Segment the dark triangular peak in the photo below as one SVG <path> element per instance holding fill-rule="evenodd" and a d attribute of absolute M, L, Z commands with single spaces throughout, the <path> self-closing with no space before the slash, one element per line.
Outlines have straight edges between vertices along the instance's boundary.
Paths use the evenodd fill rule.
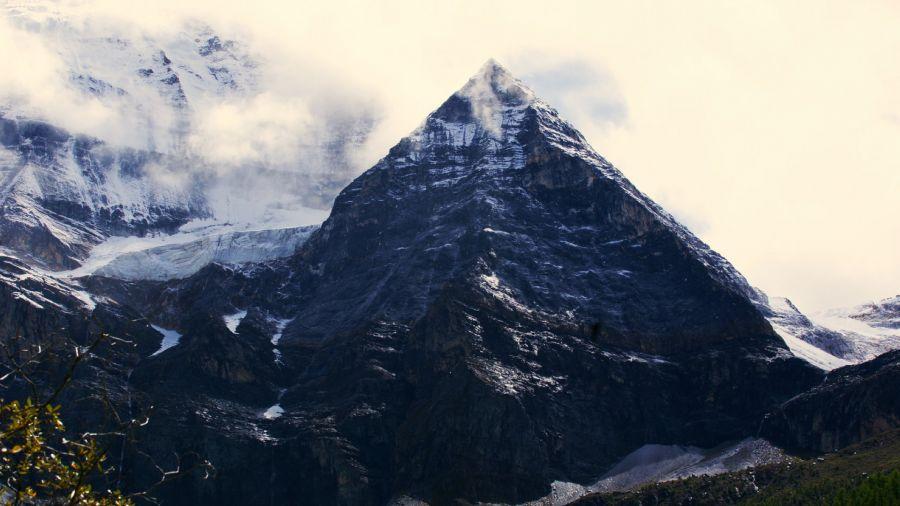
<path fill-rule="evenodd" d="M 753 435 L 766 411 L 819 379 L 817 372 L 791 355 L 752 301 L 752 289 L 734 269 L 635 188 L 589 146 L 573 127 L 496 63 L 489 63 L 375 166 L 355 180 L 337 198 L 331 216 L 293 258 L 294 316 L 280 342 L 286 357 L 305 355 L 301 375 L 281 402 L 288 413 L 327 403 L 337 431 L 355 451 L 340 455 L 350 469 L 365 469 L 375 488 L 390 483 L 392 496 L 406 494 L 436 505 L 457 501 L 519 503 L 549 495 L 551 481 L 593 482 L 620 457 L 646 443 L 712 445 Z M 386 475 L 383 462 L 402 463 Z"/>
<path fill-rule="evenodd" d="M 778 341 L 752 301 L 755 292 L 738 272 L 629 183 L 622 174 L 593 150 L 580 133 L 492 59 L 380 162 L 348 186 L 337 199 L 331 216 L 298 255 L 310 275 L 307 292 L 315 301 L 301 333 L 320 338 L 332 330 L 332 318 L 353 326 L 375 315 L 406 320 L 421 316 L 442 287 L 450 281 L 470 280 L 495 296 L 508 298 L 512 306 L 585 329 L 592 338 L 649 351 L 684 349 L 712 341 L 764 335 L 775 346 Z"/>

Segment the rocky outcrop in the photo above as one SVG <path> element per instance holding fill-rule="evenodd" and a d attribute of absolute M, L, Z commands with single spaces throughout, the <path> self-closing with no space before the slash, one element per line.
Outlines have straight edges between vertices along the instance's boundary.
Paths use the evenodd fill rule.
<path fill-rule="evenodd" d="M 799 451 L 816 452 L 831 452 L 862 441 L 880 433 L 896 429 L 900 426 L 900 351 L 893 351 L 861 364 L 840 368 L 829 373 L 821 384 L 787 401 L 767 417 L 762 427 L 762 435 L 788 448 Z"/>

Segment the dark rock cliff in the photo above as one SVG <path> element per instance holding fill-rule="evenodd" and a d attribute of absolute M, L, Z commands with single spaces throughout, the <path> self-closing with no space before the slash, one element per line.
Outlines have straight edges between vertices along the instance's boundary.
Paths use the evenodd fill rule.
<path fill-rule="evenodd" d="M 862 441 L 879 433 L 900 427 L 900 351 L 891 351 L 868 362 L 840 368 L 830 372 L 821 384 L 787 401 L 766 418 L 761 433 L 766 437 L 790 449 L 808 452 L 831 452 Z"/>

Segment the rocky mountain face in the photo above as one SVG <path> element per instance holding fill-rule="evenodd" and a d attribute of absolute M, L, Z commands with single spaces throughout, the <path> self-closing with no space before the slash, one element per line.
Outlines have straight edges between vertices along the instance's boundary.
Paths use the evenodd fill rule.
<path fill-rule="evenodd" d="M 201 241 L 187 241 L 121 256 L 82 277 L 57 277 L 13 258 L 4 260 L 0 288 L 9 313 L 0 330 L 11 336 L 25 328 L 34 341 L 58 328 L 80 337 L 101 326 L 135 346 L 111 351 L 78 383 L 79 392 L 108 391 L 123 410 L 153 404 L 153 415 L 139 436 L 140 451 L 122 451 L 115 464 L 123 469 L 121 487 L 141 490 L 157 478 L 147 455 L 170 466 L 174 455 L 202 454 L 218 468 L 216 480 L 187 477 L 157 491 L 166 504 L 350 504 L 490 502 L 516 503 L 540 499 L 551 493 L 553 482 L 594 483 L 624 457 L 647 444 L 711 447 L 757 435 L 761 421 L 786 420 L 784 434 L 802 433 L 804 413 L 821 409 L 827 395 L 815 393 L 845 376 L 846 367 L 828 375 L 794 355 L 773 325 L 773 306 L 728 263 L 632 185 L 547 104 L 495 62 L 490 62 L 427 118 L 425 122 L 337 196 L 330 216 L 318 228 L 252 239 L 251 243 L 294 241 L 289 256 L 243 257 L 242 235 L 228 237 L 227 255 Z M 180 266 L 207 254 L 211 264 L 181 270 L 179 275 L 146 276 L 146 262 Z M 847 393 L 868 380 L 846 379 Z M 865 370 L 852 377 L 883 377 Z M 75 407 L 75 420 L 89 420 Z"/>

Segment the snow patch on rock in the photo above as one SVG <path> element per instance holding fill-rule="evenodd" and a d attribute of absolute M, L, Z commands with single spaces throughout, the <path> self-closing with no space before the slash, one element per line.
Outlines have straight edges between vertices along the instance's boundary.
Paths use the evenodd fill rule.
<path fill-rule="evenodd" d="M 164 336 L 159 349 L 150 356 L 156 356 L 173 347 L 178 345 L 182 336 L 178 331 L 168 329 L 155 325 L 151 325 L 152 328 Z"/>
<path fill-rule="evenodd" d="M 223 319 L 227 328 L 233 333 L 237 335 L 237 328 L 241 322 L 247 315 L 247 310 L 243 310 L 232 314 L 227 315 L 223 315 Z"/>

